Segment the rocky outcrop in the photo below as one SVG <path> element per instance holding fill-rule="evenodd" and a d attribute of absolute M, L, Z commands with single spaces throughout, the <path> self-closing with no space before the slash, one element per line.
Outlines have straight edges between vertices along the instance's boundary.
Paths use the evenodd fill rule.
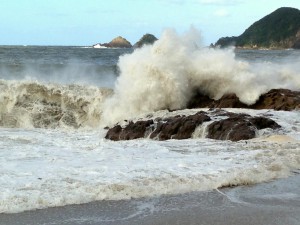
<path fill-rule="evenodd" d="M 189 102 L 187 108 L 248 108 L 248 106 L 240 101 L 236 94 L 226 94 L 219 99 L 220 100 L 214 100 L 210 98 L 206 95 L 199 93 L 195 94 Z"/>
<path fill-rule="evenodd" d="M 207 116 L 205 112 L 199 112 L 194 115 L 186 116 L 177 116 L 163 119 L 161 118 L 157 118 L 153 120 L 130 122 L 123 128 L 119 125 L 117 125 L 108 130 L 105 138 L 112 140 L 128 140 L 146 137 L 148 136 L 153 139 L 163 140 L 172 139 L 186 139 L 191 137 L 197 126 L 211 119 Z"/>
<path fill-rule="evenodd" d="M 158 140 L 177 139 L 184 139 L 191 138 L 197 127 L 201 126 L 203 123 L 207 123 L 207 138 L 222 140 L 228 140 L 235 141 L 251 139 L 255 137 L 258 130 L 267 128 L 276 129 L 280 127 L 276 122 L 266 117 L 252 117 L 246 114 L 241 114 L 231 113 L 219 108 L 239 108 L 262 109 L 287 110 L 295 110 L 300 109 L 300 92 L 283 89 L 273 89 L 262 95 L 255 104 L 249 106 L 239 101 L 239 98 L 234 94 L 227 94 L 218 100 L 214 100 L 205 95 L 199 93 L 192 98 L 187 108 L 211 108 L 208 112 L 201 111 L 193 115 L 186 116 L 181 115 L 165 118 L 157 118 L 143 121 L 131 122 L 124 126 L 117 125 L 109 129 L 105 138 L 116 141 L 119 140 L 128 140 L 147 137 Z"/>
<path fill-rule="evenodd" d="M 153 121 L 154 120 L 148 120 L 146 121 L 138 121 L 134 123 L 132 121 L 127 124 L 125 128 L 123 128 L 119 125 L 117 125 L 110 129 L 108 131 L 105 138 L 116 141 L 119 140 L 130 140 L 134 139 L 141 138 L 145 137 L 145 134 L 147 130 L 152 129 Z"/>
<path fill-rule="evenodd" d="M 109 129 L 105 138 L 116 141 L 121 140 L 129 140 L 148 137 L 157 140 L 180 139 L 186 139 L 191 138 L 197 127 L 202 125 L 204 122 L 215 121 L 208 125 L 206 138 L 221 140 L 230 140 L 232 141 L 247 140 L 255 137 L 258 130 L 267 128 L 276 129 L 280 127 L 276 122 L 268 118 L 262 117 L 252 117 L 246 114 L 242 114 L 230 113 L 223 110 L 211 110 L 213 111 L 205 112 L 201 111 L 193 115 L 186 116 L 182 115 L 166 118 L 158 118 L 151 120 L 133 122 L 131 121 L 123 127 L 117 125 Z"/>
<path fill-rule="evenodd" d="M 246 140 L 250 139 L 255 138 L 257 130 L 268 128 L 276 129 L 281 127 L 274 121 L 268 118 L 262 117 L 252 117 L 246 114 L 224 113 L 227 114 L 228 118 L 213 122 L 213 123 L 208 126 L 208 133 L 207 138 L 222 140 L 228 140 L 235 141 Z"/>
<path fill-rule="evenodd" d="M 151 132 L 150 138 L 159 140 L 176 139 L 187 139 L 191 137 L 197 126 L 201 125 L 204 122 L 210 121 L 211 120 L 209 116 L 207 116 L 205 112 L 199 112 L 195 114 L 188 116 L 177 116 L 168 118 L 163 120 L 157 119 L 158 121 L 156 125 L 156 127 L 152 133 Z"/>
<path fill-rule="evenodd" d="M 145 34 L 139 41 L 135 43 L 133 47 L 135 48 L 139 48 L 143 46 L 144 45 L 148 45 L 146 44 L 150 45 L 152 44 L 157 40 L 158 40 L 154 35 L 150 34 Z"/>
<path fill-rule="evenodd" d="M 228 94 L 224 95 L 221 99 L 217 100 L 210 99 L 208 96 L 198 93 L 192 98 L 188 104 L 187 108 L 239 108 L 262 109 L 269 109 L 290 111 L 291 110 L 300 109 L 300 91 L 293 91 L 286 89 L 273 89 L 268 92 L 264 94 L 263 93 L 255 104 L 249 106 L 241 102 L 238 97 L 234 94 Z"/>
<path fill-rule="evenodd" d="M 288 111 L 298 109 L 300 109 L 300 91 L 293 91 L 286 89 L 273 89 L 268 92 L 260 96 L 259 100 L 253 105 L 249 108 L 256 109 L 266 109 L 283 110 Z"/>
<path fill-rule="evenodd" d="M 107 48 L 132 48 L 132 47 L 131 43 L 124 38 L 120 36 L 119 36 L 115 38 L 111 41 L 112 42 L 106 43 L 100 45 L 103 46 Z"/>

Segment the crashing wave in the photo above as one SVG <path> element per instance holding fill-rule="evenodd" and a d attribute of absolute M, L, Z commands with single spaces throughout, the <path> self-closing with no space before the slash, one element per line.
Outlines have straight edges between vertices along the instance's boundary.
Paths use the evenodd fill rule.
<path fill-rule="evenodd" d="M 29 81 L 10 81 L 0 80 L 0 126 L 17 128 L 19 127 L 28 128 L 32 127 L 37 128 L 57 128 L 61 127 L 70 128 L 78 128 L 95 127 L 99 126 L 102 109 L 103 100 L 112 93 L 112 90 L 104 88 L 100 88 L 89 86 L 71 85 L 45 84 Z"/>

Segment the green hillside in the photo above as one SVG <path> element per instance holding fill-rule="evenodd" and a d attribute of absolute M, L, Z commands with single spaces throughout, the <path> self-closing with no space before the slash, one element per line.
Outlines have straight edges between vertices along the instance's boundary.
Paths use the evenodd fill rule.
<path fill-rule="evenodd" d="M 293 8 L 284 7 L 280 8 L 256 22 L 247 29 L 245 31 L 243 34 L 237 37 L 229 37 L 221 38 L 217 41 L 215 45 L 223 47 L 227 46 L 232 45 L 239 47 L 250 48 L 300 48 L 300 10 Z"/>

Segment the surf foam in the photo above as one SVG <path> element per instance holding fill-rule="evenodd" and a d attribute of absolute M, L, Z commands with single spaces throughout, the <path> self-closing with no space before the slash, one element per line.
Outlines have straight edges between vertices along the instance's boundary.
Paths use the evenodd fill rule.
<path fill-rule="evenodd" d="M 146 139 L 116 142 L 109 141 L 101 138 L 105 135 L 105 130 L 96 130 L 90 131 L 76 130 L 76 132 L 48 129 L 7 129 L 1 128 L 0 143 L 0 165 L 6 165 L 0 169 L 0 213 L 13 213 L 42 208 L 84 203 L 99 200 L 115 200 L 184 193 L 194 191 L 211 190 L 226 186 L 252 184 L 287 176 L 295 169 L 299 169 L 300 163 L 300 154 L 299 142 L 281 142 L 265 141 L 259 138 L 246 141 L 235 142 L 204 139 L 172 140 L 163 142 Z M 273 115 L 283 121 L 284 128 L 288 135 L 295 133 L 299 134 L 299 120 L 299 115 L 295 112 L 279 112 L 275 111 Z M 248 113 L 258 115 L 261 111 L 247 110 Z M 297 126 L 297 131 L 292 127 Z"/>

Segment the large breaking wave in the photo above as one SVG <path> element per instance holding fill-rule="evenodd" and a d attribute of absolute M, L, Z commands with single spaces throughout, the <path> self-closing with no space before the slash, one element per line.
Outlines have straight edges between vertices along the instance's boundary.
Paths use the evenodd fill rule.
<path fill-rule="evenodd" d="M 93 86 L 70 85 L 48 84 L 44 84 L 32 81 L 12 81 L 0 80 L 0 126 L 16 128 L 18 127 L 29 128 L 33 127 L 38 128 L 76 128 L 97 127 L 100 123 L 102 103 L 105 98 L 112 93 L 111 89 L 92 87 Z"/>
<path fill-rule="evenodd" d="M 239 97 L 241 101 L 247 104 L 254 104 L 261 94 L 266 92 L 272 88 L 279 88 L 300 89 L 300 67 L 296 65 L 286 63 L 283 65 L 268 63 L 255 64 L 235 59 L 234 49 L 220 49 L 206 48 L 201 45 L 201 38 L 199 33 L 195 29 L 191 29 L 186 33 L 180 36 L 173 30 L 166 30 L 162 35 L 160 39 L 151 46 L 147 46 L 136 50 L 130 55 L 121 56 L 119 61 L 120 75 L 115 84 L 115 92 L 113 96 L 105 102 L 103 117 L 105 123 L 114 123 L 126 118 L 134 117 L 141 113 L 151 112 L 163 109 L 170 109 L 172 110 L 184 108 L 194 93 L 198 91 L 208 95 L 212 98 L 217 99 L 227 93 L 235 93 Z"/>

